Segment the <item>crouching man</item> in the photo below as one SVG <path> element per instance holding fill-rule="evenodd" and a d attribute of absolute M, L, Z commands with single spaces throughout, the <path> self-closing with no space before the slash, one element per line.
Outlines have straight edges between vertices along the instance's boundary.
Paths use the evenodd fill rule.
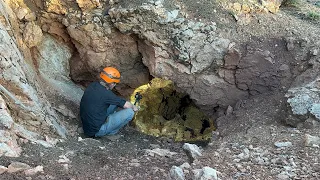
<path fill-rule="evenodd" d="M 117 133 L 121 128 L 127 124 L 132 120 L 134 116 L 134 112 L 138 110 L 138 108 L 130 102 L 114 94 L 112 90 L 120 80 L 120 72 L 116 68 L 110 67 L 106 67 L 100 74 L 101 82 L 92 82 L 86 89 L 82 97 L 80 105 L 80 115 L 83 127 L 84 132 L 87 136 L 92 137 L 100 137 L 106 135 L 113 135 Z M 118 107 L 123 108 L 117 112 Z"/>

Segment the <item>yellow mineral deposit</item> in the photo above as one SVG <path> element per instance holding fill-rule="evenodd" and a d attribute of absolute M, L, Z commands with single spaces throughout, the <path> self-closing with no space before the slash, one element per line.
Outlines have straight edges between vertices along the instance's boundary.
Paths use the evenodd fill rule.
<path fill-rule="evenodd" d="M 135 96 L 138 91 L 143 97 L 138 104 L 141 110 L 137 112 L 133 121 L 133 125 L 142 132 L 154 136 L 163 136 L 172 138 L 176 141 L 196 141 L 207 140 L 211 138 L 211 132 L 215 129 L 213 125 L 213 120 L 209 118 L 196 107 L 188 97 L 184 94 L 177 92 L 172 81 L 162 79 L 158 78 L 154 78 L 150 83 L 137 88 L 131 96 L 131 102 L 135 103 Z"/>

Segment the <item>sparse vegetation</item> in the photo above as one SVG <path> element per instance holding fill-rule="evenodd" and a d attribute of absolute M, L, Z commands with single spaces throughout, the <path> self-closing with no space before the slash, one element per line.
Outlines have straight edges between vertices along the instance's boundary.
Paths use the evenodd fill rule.
<path fill-rule="evenodd" d="M 314 20 L 320 20 L 320 14 L 316 12 L 312 12 L 312 11 L 308 13 L 307 16 L 309 19 Z"/>

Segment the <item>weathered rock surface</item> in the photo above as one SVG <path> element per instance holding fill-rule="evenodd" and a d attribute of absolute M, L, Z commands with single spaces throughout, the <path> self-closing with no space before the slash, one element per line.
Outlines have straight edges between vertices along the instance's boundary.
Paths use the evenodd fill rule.
<path fill-rule="evenodd" d="M 288 118 L 286 121 L 288 124 L 295 125 L 306 120 L 310 115 L 315 117 L 316 119 L 320 120 L 320 107 L 319 100 L 320 100 L 318 84 L 318 78 L 316 78 L 316 79 L 309 83 L 303 86 L 290 88 L 286 96 L 288 98 L 287 102 L 291 108 L 293 115 L 296 115 L 300 117 L 298 118 Z"/>
<path fill-rule="evenodd" d="M 26 170 L 32 168 L 27 164 L 19 162 L 15 162 L 11 163 L 8 167 L 8 172 L 10 173 L 14 173 L 20 171 Z"/>
<path fill-rule="evenodd" d="M 319 148 L 320 142 L 320 137 L 314 136 L 307 134 L 305 136 L 305 146 L 312 146 L 310 147 L 314 146 L 318 146 Z"/>
<path fill-rule="evenodd" d="M 176 180 L 184 180 L 185 178 L 185 176 L 182 169 L 180 167 L 174 166 L 170 169 L 169 179 Z"/>
<path fill-rule="evenodd" d="M 44 90 L 48 97 L 53 97 L 53 99 L 58 98 L 55 96 L 60 96 L 67 100 L 71 101 L 77 106 L 80 102 L 83 91 L 80 87 L 76 86 L 71 80 L 70 75 L 70 69 L 69 60 L 71 57 L 73 52 L 70 48 L 53 37 L 49 35 L 45 35 L 43 41 L 37 46 L 38 52 L 36 56 L 38 66 L 38 70 L 42 79 L 44 86 Z"/>
<path fill-rule="evenodd" d="M 193 161 L 197 158 L 201 156 L 202 156 L 202 151 L 197 145 L 193 144 L 185 143 L 182 148 L 184 149 L 189 157 L 190 160 Z"/>
<path fill-rule="evenodd" d="M 149 80 L 149 74 L 147 68 L 141 63 L 141 55 L 138 50 L 137 44 L 135 38 L 127 35 L 121 34 L 118 30 L 114 28 L 110 20 L 109 16 L 102 16 L 102 10 L 98 10 L 95 14 L 89 14 L 83 17 L 86 22 L 84 23 L 79 23 L 80 19 L 77 18 L 78 14 L 72 14 L 67 18 L 65 19 L 64 24 L 65 25 L 73 43 L 77 49 L 79 55 L 71 59 L 70 64 L 71 69 L 70 70 L 72 79 L 78 82 L 89 82 L 97 79 L 98 73 L 106 66 L 113 66 L 118 68 L 121 73 L 122 77 L 120 86 L 116 88 L 125 94 L 125 91 L 121 91 L 124 87 L 135 88 L 142 84 L 146 84 Z"/>
<path fill-rule="evenodd" d="M 25 170 L 24 172 L 26 176 L 32 176 L 38 173 L 43 172 L 43 166 L 37 166 L 37 167 Z"/>
<path fill-rule="evenodd" d="M 184 18 L 178 8 L 173 10 L 167 10 L 161 3 L 156 5 L 152 4 L 147 4 L 143 6 L 132 8 L 125 8 L 113 7 L 109 12 L 111 19 L 114 24 L 121 32 L 129 34 L 137 34 L 141 39 L 138 44 L 143 57 L 143 62 L 148 68 L 151 75 L 172 80 L 183 92 L 187 92 L 198 105 L 212 107 L 219 105 L 225 106 L 234 103 L 234 99 L 239 99 L 246 96 L 248 92 L 239 90 L 234 84 L 228 84 L 212 70 L 223 66 L 223 56 L 228 50 L 230 40 L 218 36 L 215 23 L 207 24 L 199 22 L 195 22 Z M 232 94 L 226 94 L 227 88 Z"/>
<path fill-rule="evenodd" d="M 57 118 L 50 108 L 47 101 L 38 97 L 38 93 L 41 94 L 41 90 L 36 91 L 32 85 L 28 83 L 32 78 L 36 78 L 34 73 L 32 67 L 28 64 L 24 60 L 14 41 L 7 33 L 4 26 L 0 25 L 1 29 L 3 29 L 1 36 L 2 36 L 1 40 L 2 42 L 0 47 L 1 49 L 1 57 L 9 61 L 0 61 L 1 65 L 2 73 L 0 79 L 3 83 L 1 86 L 1 90 L 5 95 L 6 97 L 10 99 L 11 104 L 9 104 L 13 109 L 17 109 L 21 108 L 20 114 L 25 116 L 23 117 L 40 121 L 46 121 L 54 126 L 60 135 L 65 136 L 65 129 L 57 123 Z M 46 111 L 51 114 L 51 117 L 45 117 L 45 114 L 42 113 Z M 15 93 L 19 96 L 17 97 L 11 93 Z M 10 81 L 10 83 L 6 82 Z"/>
<path fill-rule="evenodd" d="M 4 166 L 1 166 L 0 164 L 0 175 L 6 172 L 8 168 Z"/>
<path fill-rule="evenodd" d="M 319 73 L 320 66 L 319 61 L 320 55 L 314 52 L 319 48 L 319 39 L 309 39 L 308 37 L 300 39 L 289 37 L 286 40 L 287 48 L 294 56 L 295 61 L 300 60 L 303 62 L 306 62 L 298 66 L 298 70 L 301 73 L 295 79 L 292 83 L 290 88 L 286 94 L 289 110 L 290 108 L 290 116 L 285 120 L 287 124 L 295 126 L 306 121 L 307 119 L 314 118 L 319 121 L 320 120 L 319 89 Z M 310 53 L 310 56 L 306 55 Z"/>
<path fill-rule="evenodd" d="M 208 167 L 202 167 L 204 168 L 200 169 L 193 170 L 194 175 L 194 179 L 197 180 L 218 180 L 217 171 L 215 169 Z"/>
<path fill-rule="evenodd" d="M 280 80 L 278 77 L 277 70 L 275 67 L 273 58 L 269 51 L 265 52 L 255 52 L 252 54 L 248 55 L 241 60 L 238 66 L 239 70 L 236 70 L 236 81 L 237 85 L 240 89 L 247 90 L 252 94 L 259 94 L 272 91 L 277 89 L 280 85 Z"/>
<path fill-rule="evenodd" d="M 147 155 L 154 156 L 169 157 L 171 157 L 175 155 L 176 154 L 178 153 L 174 152 L 169 151 L 171 150 L 166 149 L 154 148 L 156 149 L 146 149 L 145 151 Z"/>
<path fill-rule="evenodd" d="M 19 24 L 17 24 L 16 17 L 11 8 L 3 2 L 1 2 L 1 20 L 0 27 L 1 31 L 0 36 L 0 68 L 1 72 L 0 79 L 0 91 L 2 96 L 0 100 L 1 112 L 1 140 L 1 155 L 14 157 L 19 156 L 21 150 L 17 142 L 18 137 L 30 140 L 36 143 L 45 144 L 43 134 L 57 134 L 66 138 L 66 129 L 58 122 L 59 116 L 52 108 L 42 89 L 42 85 L 39 81 L 39 77 L 37 74 L 37 63 L 33 62 L 31 53 L 29 47 L 33 49 L 41 43 L 43 39 L 43 34 L 41 28 L 34 22 L 28 22 L 20 27 L 25 31 L 21 32 L 19 30 Z M 32 17 L 26 17 L 25 10 L 17 11 L 18 19 L 27 18 L 32 21 Z"/>
<path fill-rule="evenodd" d="M 39 44 L 42 40 L 43 36 L 41 28 L 33 22 L 30 22 L 26 25 L 23 36 L 24 40 L 24 41 L 29 48 L 31 48 Z"/>

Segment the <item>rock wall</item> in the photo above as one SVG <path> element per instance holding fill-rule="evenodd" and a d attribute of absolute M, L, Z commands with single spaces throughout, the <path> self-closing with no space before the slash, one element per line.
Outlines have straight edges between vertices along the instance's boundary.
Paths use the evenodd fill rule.
<path fill-rule="evenodd" d="M 240 99 L 247 96 L 249 92 L 238 89 L 234 83 L 227 83 L 223 78 L 218 75 L 217 71 L 224 65 L 223 58 L 225 54 L 230 48 L 230 40 L 220 37 L 216 31 L 216 27 L 215 23 L 204 23 L 191 21 L 181 16 L 179 8 L 171 10 L 165 9 L 161 2 L 151 4 L 147 4 L 133 8 L 120 8 L 116 6 L 110 9 L 109 13 L 114 24 L 122 33 L 139 35 L 140 39 L 138 43 L 139 49 L 143 57 L 143 62 L 148 68 L 152 76 L 159 77 L 172 80 L 181 91 L 188 93 L 197 104 L 208 109 L 218 106 L 224 106 L 235 103 L 236 99 Z M 233 71 L 229 76 L 234 76 Z M 225 93 L 229 91 L 233 93 Z"/>
<path fill-rule="evenodd" d="M 66 128 L 60 123 L 58 114 L 53 110 L 42 89 L 40 80 L 30 59 L 26 60 L 31 51 L 26 51 L 25 47 L 29 46 L 33 46 L 39 43 L 38 37 L 32 33 L 39 33 L 37 26 L 32 23 L 31 25 L 27 22 L 29 29 L 24 31 L 24 33 L 17 31 L 18 24 L 15 24 L 17 20 L 10 7 L 1 0 L 1 5 L 0 42 L 0 68 L 1 72 L 0 76 L 1 112 L 1 136 L 0 140 L 1 144 L 0 155 L 14 156 L 18 156 L 21 151 L 17 143 L 19 139 L 32 141 L 47 146 L 51 146 L 50 142 L 45 141 L 45 135 L 59 135 L 64 138 L 67 135 Z M 29 53 L 22 54 L 21 52 L 29 52 Z M 30 36 L 26 35 L 31 32 Z"/>
<path fill-rule="evenodd" d="M 320 41 L 316 39 L 311 40 L 307 38 L 303 39 L 287 38 L 287 46 L 289 51 L 295 52 L 295 59 L 304 59 L 305 63 L 301 65 L 300 69 L 303 71 L 300 75 L 296 77 L 286 95 L 289 108 L 290 115 L 286 118 L 285 122 L 292 126 L 297 126 L 302 125 L 306 120 L 310 118 L 315 120 L 320 121 L 320 95 L 319 90 L 320 86 L 319 82 L 320 58 Z"/>

